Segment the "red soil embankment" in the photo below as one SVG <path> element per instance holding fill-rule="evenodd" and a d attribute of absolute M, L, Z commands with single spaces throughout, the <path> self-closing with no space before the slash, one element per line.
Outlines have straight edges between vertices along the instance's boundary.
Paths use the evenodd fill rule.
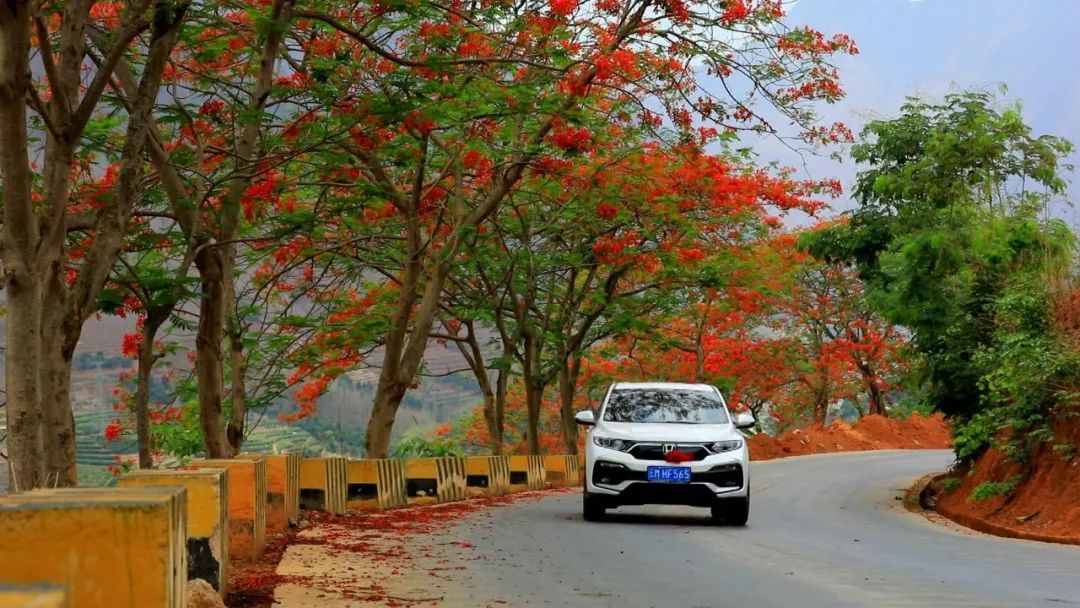
<path fill-rule="evenodd" d="M 967 474 L 958 475 L 961 484 L 951 491 L 943 491 L 937 500 L 936 510 L 946 517 L 968 527 L 987 533 L 1008 537 L 1059 543 L 1080 544 L 1080 421 L 1073 420 L 1068 424 L 1059 425 L 1054 441 L 1038 449 L 1028 466 L 1027 474 L 1008 496 L 997 496 L 980 501 L 971 498 L 972 491 L 984 482 L 1002 482 L 1026 472 L 1024 466 L 1006 459 L 999 450 L 991 449 L 981 456 Z M 1052 449 L 1054 444 L 1076 446 L 1071 452 Z"/>
<path fill-rule="evenodd" d="M 884 449 L 944 449 L 951 445 L 948 427 L 941 415 L 924 416 L 916 413 L 906 419 L 888 418 L 877 415 L 869 415 L 862 418 L 853 425 L 838 420 L 827 426 L 817 425 L 807 428 L 790 430 L 776 437 L 760 434 L 753 436 L 748 442 L 752 460 L 767 460 L 784 457 L 820 453 Z"/>

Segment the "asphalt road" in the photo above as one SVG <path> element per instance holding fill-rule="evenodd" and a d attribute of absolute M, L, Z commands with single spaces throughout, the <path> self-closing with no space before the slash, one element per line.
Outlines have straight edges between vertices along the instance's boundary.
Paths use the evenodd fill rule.
<path fill-rule="evenodd" d="M 455 535 L 474 545 L 483 562 L 471 562 L 452 574 L 457 592 L 448 604 L 483 606 L 500 597 L 500 605 L 523 606 L 701 608 L 748 607 L 1020 607 L 1080 605 L 1080 548 L 994 538 L 937 524 L 905 511 L 897 497 L 918 476 L 943 469 L 952 457 L 946 451 L 889 451 L 813 456 L 753 464 L 751 524 L 744 529 L 710 526 L 706 510 L 675 507 L 624 507 L 613 512 L 609 523 L 585 523 L 580 516 L 580 494 L 565 494 L 494 510 L 486 525 L 462 525 Z"/>

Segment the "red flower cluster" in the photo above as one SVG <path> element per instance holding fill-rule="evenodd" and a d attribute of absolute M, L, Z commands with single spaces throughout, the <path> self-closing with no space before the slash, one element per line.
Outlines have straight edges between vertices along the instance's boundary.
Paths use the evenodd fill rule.
<path fill-rule="evenodd" d="M 738 21 L 745 19 L 750 13 L 750 9 L 743 0 L 729 0 L 723 4 L 725 6 L 723 14 L 721 16 L 721 22 L 725 25 L 730 25 Z"/>
<path fill-rule="evenodd" d="M 600 203 L 596 209 L 596 215 L 601 218 L 610 220 L 616 216 L 618 211 L 613 205 L 606 203 Z"/>
<path fill-rule="evenodd" d="M 125 357 L 134 359 L 138 357 L 142 336 L 139 332 L 124 334 L 122 344 L 122 353 Z"/>
<path fill-rule="evenodd" d="M 589 147 L 591 140 L 591 133 L 586 127 L 575 127 L 568 125 L 558 125 L 548 137 L 549 141 L 562 150 L 579 152 L 583 151 Z"/>
<path fill-rule="evenodd" d="M 118 440 L 124 431 L 123 422 L 119 419 L 113 419 L 103 430 L 103 436 L 107 442 L 112 442 Z"/>
<path fill-rule="evenodd" d="M 198 112 L 203 115 L 216 115 L 224 109 L 225 105 L 223 101 L 216 99 L 210 99 L 203 103 Z"/>
<path fill-rule="evenodd" d="M 552 14 L 557 17 L 565 18 L 572 14 L 578 8 L 578 0 L 550 0 L 549 4 Z"/>

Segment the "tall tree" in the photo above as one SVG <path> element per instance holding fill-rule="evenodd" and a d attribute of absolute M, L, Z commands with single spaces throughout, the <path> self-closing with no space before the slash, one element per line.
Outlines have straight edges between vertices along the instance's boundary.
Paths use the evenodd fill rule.
<path fill-rule="evenodd" d="M 8 315 L 6 361 L 8 436 L 12 486 L 23 489 L 47 485 L 75 484 L 74 425 L 70 402 L 71 360 L 85 320 L 94 312 L 97 295 L 105 284 L 122 244 L 143 179 L 143 150 L 162 76 L 188 7 L 188 2 L 144 0 L 123 4 L 79 0 L 57 5 L 20 1 L 5 2 L 0 8 L 0 175 L 3 179 L 3 257 Z M 117 66 L 134 55 L 141 66 L 136 93 L 122 129 L 101 112 Z M 116 163 L 106 192 L 90 206 L 71 199 L 72 184 L 89 179 L 101 163 Z M 93 31 L 102 31 L 107 44 L 99 66 L 88 55 L 88 40 Z M 72 259 L 69 247 L 74 233 L 93 239 L 80 259 Z M 118 155 L 111 137 L 117 134 L 122 138 Z M 31 61 L 31 47 L 37 48 L 39 64 Z"/>
<path fill-rule="evenodd" d="M 693 111 L 727 128 L 769 128 L 749 103 L 761 97 L 806 129 L 810 137 L 828 137 L 830 132 L 812 129 L 808 101 L 839 99 L 838 74 L 824 63 L 831 53 L 856 51 L 847 37 L 828 39 L 808 29 L 788 30 L 779 23 L 783 10 L 777 2 L 734 2 L 718 8 L 705 3 L 659 3 L 649 0 L 591 4 L 530 2 L 519 5 L 489 4 L 475 7 L 468 16 L 456 8 L 422 4 L 342 14 L 312 9 L 296 12 L 326 32 L 339 32 L 375 55 L 361 58 L 360 65 L 330 68 L 329 80 L 339 77 L 351 84 L 350 94 L 337 100 L 350 108 L 341 118 L 351 121 L 352 138 L 341 143 L 342 154 L 328 160 L 338 166 L 356 166 L 367 207 L 381 207 L 401 228 L 400 257 L 388 281 L 395 285 L 399 303 L 384 337 L 380 379 L 365 445 L 368 456 L 385 456 L 398 405 L 415 379 L 438 314 L 440 297 L 470 235 L 516 191 L 529 163 L 555 149 L 558 138 L 567 142 L 580 135 L 586 116 L 606 112 L 602 100 L 622 96 L 643 106 L 645 99 L 657 99 L 681 128 L 691 132 Z M 726 80 L 749 79 L 756 94 L 741 99 L 712 96 L 699 90 L 691 65 L 702 63 Z M 620 125 L 658 124 L 662 119 L 647 110 L 609 116 Z M 731 32 L 731 38 L 714 35 L 719 31 Z"/>
<path fill-rule="evenodd" d="M 981 409 L 985 393 L 975 355 L 993 342 L 995 302 L 1012 280 L 1061 265 L 1073 243 L 1065 225 L 1041 218 L 1049 201 L 1065 190 L 1062 157 L 1072 149 L 1067 141 L 1051 136 L 1034 136 L 1015 106 L 999 109 L 992 94 L 957 92 L 936 103 L 913 98 L 903 105 L 899 117 L 872 121 L 865 128 L 851 155 L 866 168 L 858 174 L 853 194 L 858 205 L 846 223 L 805 235 L 803 243 L 812 253 L 828 261 L 852 264 L 866 283 L 870 305 L 891 322 L 911 329 L 914 347 L 922 354 L 930 384 L 930 399 L 947 414 L 968 417 Z"/>

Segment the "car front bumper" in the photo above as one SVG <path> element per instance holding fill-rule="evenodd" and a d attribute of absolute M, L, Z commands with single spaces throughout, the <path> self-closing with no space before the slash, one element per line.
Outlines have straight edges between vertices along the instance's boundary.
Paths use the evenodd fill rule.
<path fill-rule="evenodd" d="M 708 506 L 718 500 L 747 496 L 749 477 L 747 449 L 745 445 L 737 450 L 707 456 L 701 460 L 675 464 L 663 461 L 641 460 L 626 452 L 599 447 L 590 443 L 586 449 L 586 491 L 594 495 L 608 497 L 614 504 L 675 504 L 697 506 Z M 691 468 L 691 479 L 689 483 L 651 483 L 647 481 L 647 468 L 651 466 L 678 466 Z"/>

